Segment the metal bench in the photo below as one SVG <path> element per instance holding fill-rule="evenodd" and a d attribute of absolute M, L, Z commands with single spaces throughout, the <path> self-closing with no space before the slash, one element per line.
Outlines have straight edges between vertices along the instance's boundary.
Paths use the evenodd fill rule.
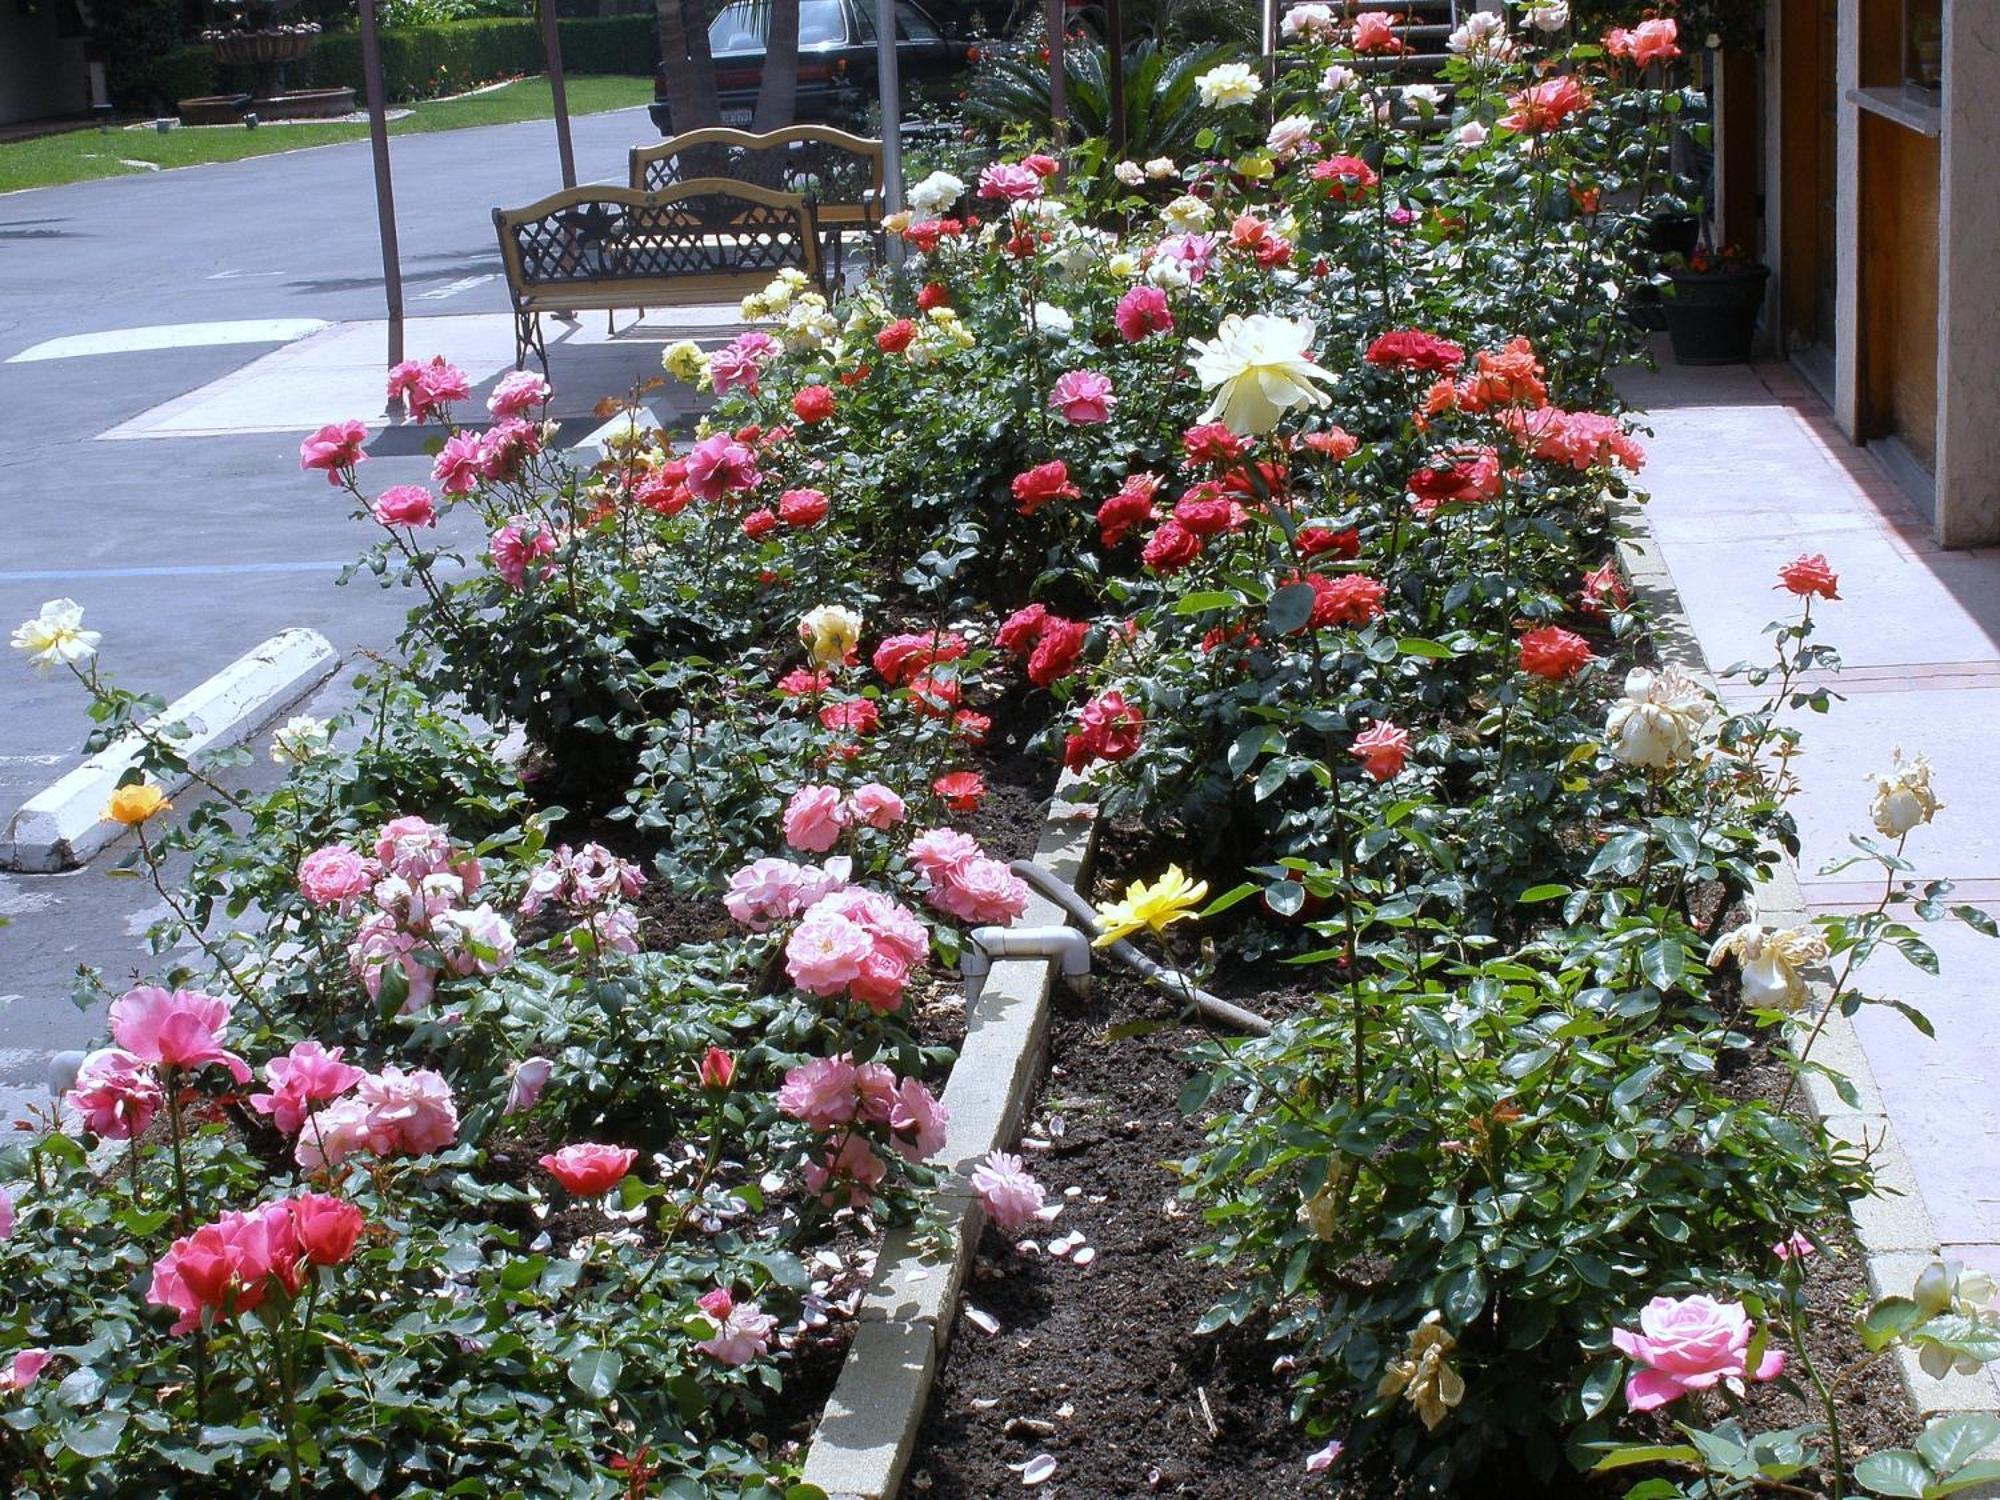
<path fill-rule="evenodd" d="M 606 186 L 569 188 L 521 209 L 493 211 L 515 319 L 516 368 L 524 367 L 530 352 L 548 369 L 540 315 L 734 301 L 765 287 L 778 271 L 796 267 L 818 282 L 821 262 L 813 207 L 803 196 L 748 182 L 697 177 L 653 192 Z"/>
<path fill-rule="evenodd" d="M 823 239 L 821 259 L 838 279 L 844 266 L 844 235 L 858 231 L 866 234 L 879 264 L 884 195 L 883 142 L 820 125 L 791 125 L 762 135 L 725 127 L 704 128 L 671 137 L 655 145 L 631 148 L 628 179 L 632 189 L 656 192 L 689 178 L 724 177 L 803 196 L 811 205 Z"/>

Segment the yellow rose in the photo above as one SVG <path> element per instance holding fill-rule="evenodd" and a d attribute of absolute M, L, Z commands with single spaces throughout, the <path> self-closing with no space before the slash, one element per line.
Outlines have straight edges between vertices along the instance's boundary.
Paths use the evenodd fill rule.
<path fill-rule="evenodd" d="M 849 660 L 857 649 L 862 627 L 861 615 L 840 606 L 822 605 L 804 614 L 799 620 L 798 633 L 815 667 L 823 668 L 843 664 Z"/>
<path fill-rule="evenodd" d="M 171 804 L 157 787 L 143 782 L 135 782 L 118 787 L 112 793 L 105 810 L 105 817 L 127 826 L 136 826 L 145 822 L 159 812 L 170 808 Z"/>

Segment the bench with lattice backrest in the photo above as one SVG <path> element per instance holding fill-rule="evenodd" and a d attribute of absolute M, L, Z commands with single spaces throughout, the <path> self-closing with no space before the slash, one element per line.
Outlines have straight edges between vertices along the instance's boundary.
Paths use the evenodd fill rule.
<path fill-rule="evenodd" d="M 655 192 L 681 181 L 701 177 L 723 177 L 800 195 L 810 203 L 823 239 L 822 260 L 840 274 L 846 233 L 864 232 L 879 252 L 884 184 L 883 142 L 819 125 L 792 125 L 760 135 L 720 126 L 683 133 L 651 146 L 635 147 L 630 152 L 629 186 Z"/>
<path fill-rule="evenodd" d="M 819 281 L 819 248 L 813 209 L 803 196 L 752 183 L 698 177 L 651 192 L 605 186 L 570 188 L 521 209 L 493 211 L 505 272 L 515 312 L 517 369 L 532 352 L 547 370 L 547 355 L 540 328 L 540 315 L 736 301 L 765 287 L 780 270 L 795 268 Z"/>

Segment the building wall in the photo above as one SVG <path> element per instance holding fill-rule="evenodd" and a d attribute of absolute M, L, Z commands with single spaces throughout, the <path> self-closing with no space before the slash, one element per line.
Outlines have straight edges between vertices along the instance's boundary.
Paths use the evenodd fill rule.
<path fill-rule="evenodd" d="M 0 0 L 0 123 L 80 113 L 89 108 L 90 100 L 83 41 L 59 37 L 54 4 L 44 0 L 34 14 L 23 14 L 14 0 Z"/>

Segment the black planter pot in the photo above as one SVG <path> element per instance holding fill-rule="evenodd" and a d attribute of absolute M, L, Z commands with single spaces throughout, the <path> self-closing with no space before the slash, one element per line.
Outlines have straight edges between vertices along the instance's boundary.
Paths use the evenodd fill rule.
<path fill-rule="evenodd" d="M 1661 303 L 1676 362 L 1683 365 L 1716 365 L 1748 362 L 1770 270 L 1765 266 L 1751 266 L 1706 272 L 1674 271 L 1669 274 L 1674 293 Z"/>

